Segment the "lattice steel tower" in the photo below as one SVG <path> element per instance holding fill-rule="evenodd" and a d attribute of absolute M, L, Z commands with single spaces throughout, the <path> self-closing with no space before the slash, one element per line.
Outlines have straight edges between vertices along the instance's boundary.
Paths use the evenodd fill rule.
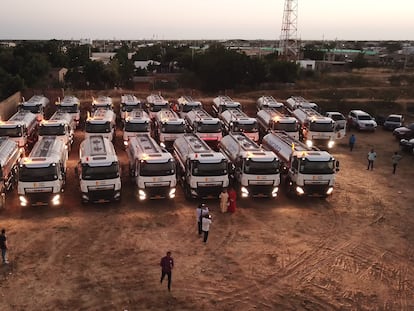
<path fill-rule="evenodd" d="M 299 56 L 299 53 L 297 37 L 297 27 L 298 5 L 298 0 L 285 0 L 283 17 L 281 30 L 281 34 L 279 43 L 280 53 L 283 58 L 289 60 L 297 60 Z"/>

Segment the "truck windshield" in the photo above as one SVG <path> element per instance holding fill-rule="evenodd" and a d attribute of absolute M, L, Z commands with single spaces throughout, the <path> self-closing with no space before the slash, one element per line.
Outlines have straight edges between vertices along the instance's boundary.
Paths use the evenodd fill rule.
<path fill-rule="evenodd" d="M 221 162 L 217 163 L 201 163 L 198 161 L 193 161 L 192 166 L 192 175 L 195 176 L 219 176 L 226 175 L 227 173 L 227 161 L 223 160 Z"/>
<path fill-rule="evenodd" d="M 85 180 L 101 180 L 118 178 L 120 176 L 119 171 L 119 167 L 118 162 L 111 162 L 113 163 L 107 166 L 90 166 L 87 164 L 82 164 L 82 179 Z"/>
<path fill-rule="evenodd" d="M 197 127 L 197 132 L 202 133 L 218 133 L 222 131 L 221 124 L 221 123 L 217 122 L 219 123 L 211 124 L 199 123 Z"/>
<path fill-rule="evenodd" d="M 39 128 L 39 136 L 61 136 L 66 134 L 65 131 L 65 127 L 64 125 L 52 126 L 41 125 Z"/>
<path fill-rule="evenodd" d="M 140 176 L 167 176 L 174 175 L 175 173 L 175 165 L 174 161 L 169 160 L 168 162 L 162 163 L 149 163 L 146 161 L 144 161 L 140 163 Z"/>
<path fill-rule="evenodd" d="M 275 130 L 279 130 L 289 132 L 294 132 L 298 131 L 298 129 L 296 123 L 285 123 L 275 122 L 273 128 Z"/>
<path fill-rule="evenodd" d="M 318 132 L 333 132 L 333 125 L 334 124 L 330 123 L 311 122 L 310 121 L 310 126 L 309 130 L 311 131 Z"/>
<path fill-rule="evenodd" d="M 251 133 L 256 132 L 258 131 L 258 127 L 257 122 L 252 122 L 254 123 L 247 124 L 236 122 L 234 122 L 233 127 L 233 131 L 236 132 L 246 132 Z"/>
<path fill-rule="evenodd" d="M 124 131 L 127 132 L 148 132 L 150 131 L 149 127 L 149 123 L 147 122 L 138 123 L 126 122 L 125 125 Z"/>
<path fill-rule="evenodd" d="M 41 111 L 41 109 L 42 105 L 26 106 L 28 105 L 21 105 L 20 108 L 22 110 L 29 111 L 35 114 L 40 113 Z"/>
<path fill-rule="evenodd" d="M 153 112 L 157 112 L 163 109 L 169 109 L 168 103 L 164 103 L 166 104 L 161 104 L 153 105 L 155 104 L 150 104 L 149 109 L 149 110 Z"/>
<path fill-rule="evenodd" d="M 126 112 L 130 112 L 135 109 L 140 108 L 140 105 L 138 104 L 129 105 L 122 103 L 121 104 L 121 111 Z"/>
<path fill-rule="evenodd" d="M 79 107 L 76 105 L 72 106 L 60 106 L 58 107 L 58 111 L 60 111 L 70 113 L 75 113 L 79 112 Z"/>
<path fill-rule="evenodd" d="M 331 161 L 310 161 L 307 159 L 301 159 L 299 163 L 299 172 L 303 174 L 333 174 L 334 172 L 334 161 L 330 160 Z"/>
<path fill-rule="evenodd" d="M 184 133 L 186 128 L 185 124 L 184 123 L 176 124 L 166 123 L 162 123 L 161 128 L 161 132 L 164 133 Z"/>
<path fill-rule="evenodd" d="M 182 112 L 185 112 L 186 113 L 194 109 L 201 108 L 201 105 L 199 104 L 186 104 L 182 106 Z"/>
<path fill-rule="evenodd" d="M 58 179 L 58 169 L 56 165 L 51 164 L 47 167 L 28 167 L 24 165 L 19 168 L 19 181 L 24 182 L 32 182 L 49 181 L 53 181 Z"/>
<path fill-rule="evenodd" d="M 279 172 L 279 162 L 276 158 L 272 161 L 263 162 L 261 161 L 254 161 L 250 159 L 246 159 L 245 163 L 244 164 L 244 173 L 249 174 L 263 175 L 267 175 L 278 174 Z"/>
<path fill-rule="evenodd" d="M 0 136 L 3 137 L 7 136 L 10 137 L 21 137 L 23 133 L 22 128 L 21 126 L 15 126 L 17 127 L 10 128 L 0 127 Z"/>
<path fill-rule="evenodd" d="M 86 123 L 85 131 L 89 133 L 109 133 L 111 130 L 111 126 L 109 121 L 102 124 L 98 124 L 87 122 Z"/>

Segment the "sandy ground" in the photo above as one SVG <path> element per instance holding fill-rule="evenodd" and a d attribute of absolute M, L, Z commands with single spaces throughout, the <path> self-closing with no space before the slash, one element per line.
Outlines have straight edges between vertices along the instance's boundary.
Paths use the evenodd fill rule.
<path fill-rule="evenodd" d="M 208 243 L 204 246 L 196 231 L 195 208 L 198 202 L 186 202 L 180 189 L 174 202 L 164 201 L 138 202 L 124 170 L 122 203 L 116 204 L 82 206 L 73 169 L 78 159 L 77 149 L 82 136 L 79 131 L 70 158 L 68 180 L 64 206 L 59 208 L 42 207 L 18 208 L 16 191 L 7 196 L 7 209 L 0 212 L 0 226 L 7 229 L 10 246 L 10 265 L 0 267 L 0 310 L 298 310 L 414 310 L 414 226 L 413 155 L 404 155 L 396 175 L 391 174 L 391 155 L 399 146 L 390 133 L 378 128 L 377 133 L 356 133 L 357 141 L 354 151 L 349 153 L 345 141 L 332 152 L 342 162 L 333 196 L 327 199 L 287 199 L 283 192 L 274 200 L 239 200 L 236 214 L 220 214 L 217 201 L 208 201 L 213 217 L 213 222 Z M 175 261 L 172 290 L 168 292 L 165 284 L 159 284 L 160 271 L 159 260 L 170 249 Z M 374 171 L 366 171 L 366 154 L 371 147 L 376 149 L 378 156 Z M 126 165 L 126 154 L 121 148 L 121 134 L 118 130 L 117 146 L 122 162 Z"/>

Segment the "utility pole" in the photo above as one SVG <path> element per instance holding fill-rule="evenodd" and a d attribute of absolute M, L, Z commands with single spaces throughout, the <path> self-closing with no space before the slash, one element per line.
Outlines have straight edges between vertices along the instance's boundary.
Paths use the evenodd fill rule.
<path fill-rule="evenodd" d="M 298 6 L 298 0 L 285 0 L 283 16 L 280 39 L 279 44 L 280 54 L 284 60 L 298 60 L 299 56 L 297 36 L 297 28 Z"/>

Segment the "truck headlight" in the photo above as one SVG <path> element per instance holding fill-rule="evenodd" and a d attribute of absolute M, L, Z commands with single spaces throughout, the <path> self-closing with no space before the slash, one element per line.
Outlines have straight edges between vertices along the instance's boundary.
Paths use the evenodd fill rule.
<path fill-rule="evenodd" d="M 126 140 L 124 140 L 124 146 L 127 147 L 128 145 L 128 141 Z"/>
<path fill-rule="evenodd" d="M 169 198 L 171 198 L 171 199 L 175 197 L 176 190 L 177 189 L 173 188 L 169 191 Z"/>
<path fill-rule="evenodd" d="M 278 192 L 278 187 L 274 187 L 276 188 L 273 188 L 272 193 L 271 192 L 272 197 L 276 197 Z"/>
<path fill-rule="evenodd" d="M 303 188 L 298 186 L 296 187 L 296 191 L 299 195 L 303 195 L 304 194 L 304 190 L 302 189 Z"/>
<path fill-rule="evenodd" d="M 241 196 L 245 198 L 246 197 L 248 197 L 249 193 L 250 192 L 246 189 L 248 188 L 242 187 L 241 188 Z"/>
<path fill-rule="evenodd" d="M 329 141 L 328 144 L 328 148 L 332 148 L 334 146 L 335 142 L 333 141 Z"/>
<path fill-rule="evenodd" d="M 164 142 L 161 142 L 160 145 L 162 148 L 166 148 L 166 146 Z"/>
<path fill-rule="evenodd" d="M 311 148 L 313 146 L 313 142 L 310 140 L 306 140 L 306 143 L 307 147 Z"/>
<path fill-rule="evenodd" d="M 140 189 L 138 192 L 139 200 L 144 200 L 146 199 L 146 195 L 145 191 Z"/>
<path fill-rule="evenodd" d="M 330 195 L 333 191 L 333 187 L 329 187 L 329 188 L 326 193 L 328 195 Z"/>
<path fill-rule="evenodd" d="M 20 204 L 22 206 L 26 206 L 28 203 L 27 199 L 23 196 L 19 196 Z"/>
<path fill-rule="evenodd" d="M 54 196 L 51 201 L 53 203 L 51 204 L 55 206 L 60 204 L 60 195 L 58 194 Z"/>

